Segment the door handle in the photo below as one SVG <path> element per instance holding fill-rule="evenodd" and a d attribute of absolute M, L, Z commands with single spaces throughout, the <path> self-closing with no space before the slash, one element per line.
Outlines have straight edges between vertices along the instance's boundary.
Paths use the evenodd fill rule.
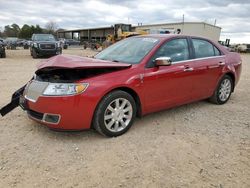
<path fill-rule="evenodd" d="M 187 67 L 183 70 L 186 72 L 190 72 L 194 70 L 194 69 L 190 67 Z"/>
<path fill-rule="evenodd" d="M 219 62 L 219 66 L 221 66 L 225 65 L 225 62 Z"/>

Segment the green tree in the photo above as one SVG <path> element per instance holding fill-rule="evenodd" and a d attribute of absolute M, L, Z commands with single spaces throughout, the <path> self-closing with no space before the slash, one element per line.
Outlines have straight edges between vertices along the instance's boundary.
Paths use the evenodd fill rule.
<path fill-rule="evenodd" d="M 11 37 L 15 37 L 15 34 L 12 28 L 10 27 L 12 26 L 6 25 L 4 28 L 4 32 L 6 36 Z"/>
<path fill-rule="evenodd" d="M 38 25 L 36 25 L 35 29 L 35 33 L 43 33 L 43 29 Z"/>
<path fill-rule="evenodd" d="M 4 28 L 4 34 L 8 37 L 18 37 L 20 31 L 20 27 L 16 24 L 14 23 L 10 26 L 11 25 L 6 25 Z"/>
<path fill-rule="evenodd" d="M 18 37 L 19 31 L 20 33 L 20 29 L 19 25 L 18 25 L 14 23 L 11 25 L 11 27 L 14 33 L 15 37 Z"/>
<path fill-rule="evenodd" d="M 24 27 L 21 28 L 21 30 L 19 34 L 19 38 L 23 38 L 27 39 L 31 38 L 32 33 L 31 30 L 30 26 L 26 24 L 22 26 Z"/>

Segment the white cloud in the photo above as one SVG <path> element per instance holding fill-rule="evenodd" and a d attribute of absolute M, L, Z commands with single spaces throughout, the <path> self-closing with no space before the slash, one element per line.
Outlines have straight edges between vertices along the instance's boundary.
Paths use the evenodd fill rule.
<path fill-rule="evenodd" d="M 222 39 L 231 37 L 232 41 L 246 42 L 250 43 L 250 25 L 248 21 L 250 18 L 249 10 L 250 10 L 250 0 L 225 0 L 221 1 L 215 0 L 206 0 L 202 1 L 198 0 L 192 0 L 188 1 L 184 0 L 160 0 L 156 1 L 148 0 L 91 0 L 42 0 L 21 0 L 23 1 L 14 0 L 8 1 L 4 0 L 0 0 L 0 27 L 14 23 L 21 25 L 26 24 L 38 24 L 43 27 L 48 21 L 56 21 L 61 28 L 70 29 L 84 28 L 104 26 L 108 26 L 118 22 L 128 23 L 128 19 L 133 24 L 142 23 L 146 24 L 155 23 L 161 23 L 178 22 L 182 21 L 182 15 L 185 14 L 185 21 L 205 21 L 212 24 L 217 20 L 217 25 L 222 27 Z"/>

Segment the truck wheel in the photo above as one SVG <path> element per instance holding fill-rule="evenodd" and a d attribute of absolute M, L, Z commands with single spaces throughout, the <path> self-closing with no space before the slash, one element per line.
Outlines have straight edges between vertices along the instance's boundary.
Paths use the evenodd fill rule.
<path fill-rule="evenodd" d="M 4 58 L 6 58 L 6 52 L 4 52 L 1 57 Z"/>
<path fill-rule="evenodd" d="M 110 93 L 103 97 L 103 98 L 97 107 L 97 108 L 94 115 L 93 124 L 94 128 L 101 134 L 105 136 L 112 137 L 120 136 L 121 135 L 128 131 L 129 129 L 132 125 L 136 115 L 136 105 L 134 100 L 132 96 L 126 92 L 118 90 L 117 90 Z"/>
<path fill-rule="evenodd" d="M 35 59 L 38 57 L 36 52 L 33 48 L 32 50 L 32 57 Z"/>

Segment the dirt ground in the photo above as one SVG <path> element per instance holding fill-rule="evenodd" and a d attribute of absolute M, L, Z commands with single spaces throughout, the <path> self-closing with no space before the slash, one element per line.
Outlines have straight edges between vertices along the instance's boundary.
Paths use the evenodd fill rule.
<path fill-rule="evenodd" d="M 227 104 L 220 106 L 203 101 L 152 114 L 136 120 L 133 126 L 125 135 L 115 138 L 106 138 L 93 131 L 73 132 L 55 132 L 28 119 L 26 114 L 19 107 L 4 117 L 0 117 L 0 187 L 105 187 L 109 188 L 116 187 L 149 187 L 189 187 L 246 188 L 250 187 L 250 55 L 242 55 L 243 63 L 243 70 L 240 82 Z M 7 59 L 0 59 L 0 107 L 9 102 L 12 93 L 26 83 L 33 75 L 36 65 L 41 59 L 32 59 L 28 50 L 7 50 Z M 76 48 L 65 50 L 64 54 L 92 55 L 92 51 Z"/>

